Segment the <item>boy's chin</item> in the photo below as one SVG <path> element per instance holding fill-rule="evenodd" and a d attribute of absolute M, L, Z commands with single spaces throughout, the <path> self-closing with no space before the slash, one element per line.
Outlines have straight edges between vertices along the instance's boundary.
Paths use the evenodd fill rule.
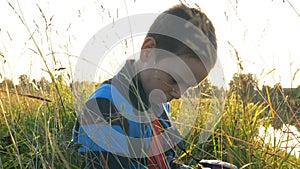
<path fill-rule="evenodd" d="M 169 100 L 165 94 L 166 93 L 164 93 L 160 90 L 156 89 L 152 91 L 149 96 L 149 102 L 152 104 L 159 104 L 167 102 Z"/>
<path fill-rule="evenodd" d="M 168 102 L 168 99 L 165 97 L 154 97 L 156 98 L 151 98 L 150 101 L 151 104 L 159 104 Z"/>

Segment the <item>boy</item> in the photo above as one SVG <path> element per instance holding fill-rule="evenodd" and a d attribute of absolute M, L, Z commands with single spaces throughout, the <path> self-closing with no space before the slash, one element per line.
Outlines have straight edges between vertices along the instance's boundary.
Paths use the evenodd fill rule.
<path fill-rule="evenodd" d="M 196 86 L 204 79 L 215 64 L 217 58 L 216 53 L 217 46 L 216 41 L 216 37 L 213 25 L 204 13 L 197 9 L 187 7 L 183 5 L 177 5 L 160 14 L 150 28 L 141 47 L 140 60 L 128 60 L 123 68 L 112 78 L 102 83 L 86 102 L 82 112 L 78 118 L 73 135 L 74 142 L 81 144 L 79 151 L 86 158 L 82 168 L 109 168 L 113 169 L 124 168 L 145 168 L 154 169 L 177 168 L 191 168 L 181 164 L 177 164 L 173 161 L 175 154 L 174 148 L 182 140 L 169 118 L 169 101 L 180 98 L 183 93 L 190 87 Z"/>

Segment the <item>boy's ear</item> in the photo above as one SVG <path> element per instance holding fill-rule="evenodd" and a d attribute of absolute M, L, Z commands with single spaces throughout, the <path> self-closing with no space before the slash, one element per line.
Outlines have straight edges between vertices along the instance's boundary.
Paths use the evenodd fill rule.
<path fill-rule="evenodd" d="M 141 61 L 148 61 L 150 59 L 150 55 L 149 54 L 151 50 L 152 49 L 156 46 L 156 42 L 154 38 L 150 37 L 146 37 L 143 42 L 141 49 L 141 52 L 140 57 Z"/>

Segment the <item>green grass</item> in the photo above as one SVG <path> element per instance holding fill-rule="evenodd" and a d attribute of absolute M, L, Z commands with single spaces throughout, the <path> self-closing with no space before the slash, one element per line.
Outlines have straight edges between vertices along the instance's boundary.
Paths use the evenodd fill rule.
<path fill-rule="evenodd" d="M 32 92 L 32 95 L 44 97 L 52 101 L 47 101 L 20 95 L 20 94 L 8 92 L 1 92 L 0 112 L 0 137 L 1 141 L 0 148 L 0 168 L 78 168 L 82 162 L 80 156 L 76 152 L 76 147 L 70 144 L 72 130 L 76 117 L 73 101 L 70 88 L 57 81 L 54 83 L 49 83 L 50 88 L 48 92 Z M 269 126 L 272 122 L 271 117 L 273 112 L 268 108 L 271 106 L 263 102 L 243 102 L 240 96 L 233 92 L 230 96 L 226 97 L 224 111 L 220 117 L 219 123 L 211 130 L 204 130 L 202 125 L 206 123 L 205 118 L 210 111 L 210 103 L 207 99 L 202 101 L 200 100 L 198 112 L 196 112 L 196 121 L 189 126 L 190 130 L 186 136 L 187 146 L 188 152 L 201 159 L 217 159 L 233 163 L 240 167 L 257 169 L 258 168 L 298 168 L 300 160 L 296 158 L 287 151 L 280 149 L 280 144 L 267 143 L 266 137 L 258 137 L 258 130 L 260 126 Z M 189 117 L 180 110 L 182 100 L 172 101 L 172 112 L 175 122 L 180 122 L 180 120 Z M 186 154 L 178 150 L 179 160 L 191 165 L 196 166 L 195 162 Z M 199 143 L 198 140 L 201 132 L 211 132 L 211 136 L 207 141 Z M 2 91 L 10 91 L 6 89 Z M 59 86 L 57 89 L 55 85 Z"/>
<path fill-rule="evenodd" d="M 1 100 L 0 104 L 1 108 L 0 129 L 0 137 L 1 141 L 0 150 L 0 168 L 63 168 L 63 166 L 68 168 L 77 163 L 71 162 L 78 159 L 72 159 L 72 154 L 74 154 L 75 150 L 67 147 L 71 139 L 71 133 L 76 115 L 74 110 L 72 109 L 73 105 L 70 94 L 70 89 L 62 88 L 59 95 L 52 84 L 51 95 L 47 98 L 53 101 L 49 102 L 21 96 L 17 94 L 1 93 Z"/>
<path fill-rule="evenodd" d="M 242 96 L 237 94 L 239 91 L 235 91 L 226 97 L 224 111 L 217 126 L 210 131 L 212 135 L 206 142 L 197 144 L 198 137 L 201 131 L 206 131 L 202 127 L 206 122 L 205 113 L 209 111 L 205 101 L 201 107 L 200 105 L 199 116 L 205 119 L 204 121 L 199 120 L 194 125 L 190 133 L 186 138 L 186 139 L 189 144 L 189 152 L 198 158 L 223 160 L 234 164 L 242 168 L 262 169 L 263 168 L 298 168 L 300 163 L 300 159 L 293 155 L 292 154 L 292 148 L 289 152 L 287 149 L 281 148 L 292 140 L 285 139 L 281 140 L 284 144 L 280 144 L 275 141 L 273 142 L 269 142 L 269 137 L 267 137 L 267 128 L 274 124 L 277 118 L 281 119 L 279 114 L 283 112 L 278 109 L 275 111 L 269 107 L 277 105 L 264 102 L 264 101 L 255 102 L 245 101 Z M 191 158 L 185 158 L 186 163 L 195 164 Z M 265 126 L 264 135 L 259 135 L 259 130 L 262 130 L 262 126 Z M 271 138 L 273 135 L 273 140 L 282 139 L 271 134 Z M 281 104 L 291 105 L 289 102 L 280 103 L 282 107 L 285 107 Z M 300 143 L 298 139 L 298 143 L 294 147 L 299 147 Z M 297 118 L 297 115 L 289 118 Z M 294 124 L 299 127 L 299 123 Z M 176 103 L 173 105 L 181 105 Z"/>

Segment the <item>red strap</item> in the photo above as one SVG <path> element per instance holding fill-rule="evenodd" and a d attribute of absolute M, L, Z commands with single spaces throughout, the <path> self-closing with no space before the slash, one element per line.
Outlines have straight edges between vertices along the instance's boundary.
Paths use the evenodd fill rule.
<path fill-rule="evenodd" d="M 163 140 L 162 135 L 159 133 L 163 132 L 161 130 L 162 128 L 157 118 L 152 122 L 153 126 L 153 134 L 152 141 L 149 153 L 150 155 L 148 163 L 148 169 L 165 169 L 166 167 L 166 163 L 163 152 L 162 145 L 161 145 Z M 151 155 L 155 154 L 154 155 L 154 156 Z"/>

